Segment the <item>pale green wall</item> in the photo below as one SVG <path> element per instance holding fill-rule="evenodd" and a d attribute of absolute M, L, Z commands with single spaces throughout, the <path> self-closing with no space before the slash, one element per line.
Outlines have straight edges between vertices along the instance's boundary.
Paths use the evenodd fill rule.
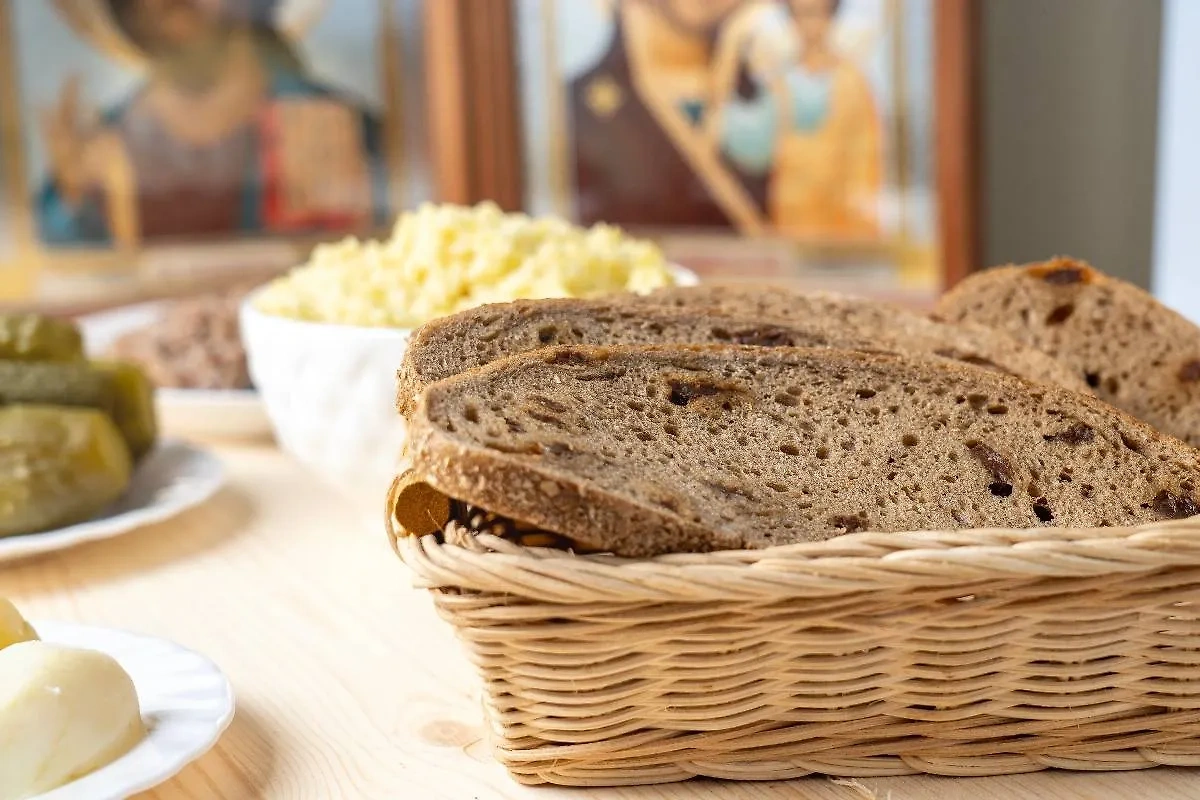
<path fill-rule="evenodd" d="M 1084 257 L 1103 269 L 1148 287 L 1152 254 L 1161 7 L 1160 0 L 981 0 L 983 29 L 983 250 L 986 264 L 1034 260 L 1060 253 Z"/>

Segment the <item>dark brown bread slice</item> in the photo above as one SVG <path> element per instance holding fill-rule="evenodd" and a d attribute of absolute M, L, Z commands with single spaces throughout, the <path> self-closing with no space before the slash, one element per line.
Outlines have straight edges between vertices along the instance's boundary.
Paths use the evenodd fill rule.
<path fill-rule="evenodd" d="M 825 291 L 806 291 L 782 284 L 725 282 L 713 282 L 690 286 L 675 286 L 658 289 L 641 296 L 642 302 L 694 309 L 704 308 L 731 314 L 802 320 L 814 317 L 839 322 L 856 330 L 877 331 L 889 330 L 897 324 L 915 318 L 926 319 L 922 314 L 889 303 Z"/>
<path fill-rule="evenodd" d="M 993 269 L 971 276 L 944 296 L 938 306 L 938 313 L 950 320 L 966 320 L 989 325 L 1053 356 L 1092 386 L 1098 397 L 1195 446 L 1200 444 L 1200 328 L 1135 286 L 1104 275 L 1078 260 L 1058 258 L 1042 263 Z"/>
<path fill-rule="evenodd" d="M 659 347 L 555 348 L 512 357 L 431 385 L 422 395 L 410 423 L 411 479 L 423 481 L 447 497 L 569 538 L 581 547 L 637 556 L 667 552 L 765 546 L 831 537 L 845 532 L 998 527 L 1125 525 L 1195 514 L 1200 455 L 1099 400 L 1050 386 L 936 360 L 828 349 L 663 346 Z"/>
<path fill-rule="evenodd" d="M 953 358 L 1033 380 L 1043 381 L 1086 393 L 1092 393 L 1079 376 L 1035 349 L 985 326 L 966 321 L 950 324 L 895 304 L 830 292 L 805 291 L 784 285 L 735 283 L 708 283 L 689 287 L 666 287 L 642 296 L 641 302 L 693 309 L 705 309 L 733 315 L 784 320 L 793 323 L 815 322 L 834 329 L 852 330 L 865 338 L 906 343 L 904 351 L 918 353 L 943 351 Z"/>
<path fill-rule="evenodd" d="M 880 321 L 861 324 L 868 316 L 867 304 L 857 318 L 844 319 L 837 304 L 804 317 L 782 320 L 758 313 L 736 316 L 706 307 L 663 307 L 644 302 L 631 295 L 595 300 L 533 300 L 483 306 L 428 323 L 413 334 L 398 374 L 397 407 L 404 416 L 411 413 L 416 396 L 431 383 L 511 355 L 557 345 L 598 344 L 739 344 L 763 346 L 832 347 L 934 355 L 1087 392 L 1082 381 L 1049 357 L 1011 341 L 987 329 L 937 323 L 901 309 L 879 311 Z M 883 325 L 884 311 L 895 316 L 895 325 Z M 857 307 L 856 301 L 846 299 L 845 307 Z"/>

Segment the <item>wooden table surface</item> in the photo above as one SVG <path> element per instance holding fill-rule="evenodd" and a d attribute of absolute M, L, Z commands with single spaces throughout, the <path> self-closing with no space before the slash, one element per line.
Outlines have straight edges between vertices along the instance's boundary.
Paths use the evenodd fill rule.
<path fill-rule="evenodd" d="M 475 677 L 425 593 L 410 588 L 408 573 L 388 548 L 383 531 L 357 523 L 342 501 L 275 449 L 259 447 L 215 447 L 228 469 L 229 484 L 210 503 L 177 519 L 108 541 L 0 568 L 0 594 L 10 596 L 31 618 L 71 620 L 117 627 L 173 639 L 212 657 L 230 676 L 240 703 L 236 719 L 217 747 L 170 782 L 143 796 L 157 800 L 271 798 L 294 800 L 452 799 L 617 800 L 813 798 L 819 800 L 970 798 L 974 800 L 1118 798 L 1157 800 L 1200 798 L 1200 770 L 1166 769 L 1104 774 L 1042 773 L 998 778 L 960 779 L 916 777 L 836 782 L 820 777 L 770 784 L 699 782 L 651 787 L 581 791 L 517 786 L 490 758 L 483 736 Z"/>

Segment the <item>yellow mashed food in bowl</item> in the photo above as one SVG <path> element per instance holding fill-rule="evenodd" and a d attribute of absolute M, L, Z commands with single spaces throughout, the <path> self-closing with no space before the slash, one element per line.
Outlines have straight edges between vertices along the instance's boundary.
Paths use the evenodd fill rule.
<path fill-rule="evenodd" d="M 656 244 L 627 236 L 619 228 L 603 224 L 584 229 L 559 218 L 506 213 L 491 202 L 471 207 L 427 204 L 400 217 L 387 241 L 362 241 L 351 238 L 317 247 L 308 262 L 268 285 L 255 297 L 255 308 L 264 313 L 298 320 L 370 327 L 413 328 L 429 320 L 482 304 L 528 298 L 583 297 L 619 291 L 645 292 L 674 282 L 669 264 Z"/>

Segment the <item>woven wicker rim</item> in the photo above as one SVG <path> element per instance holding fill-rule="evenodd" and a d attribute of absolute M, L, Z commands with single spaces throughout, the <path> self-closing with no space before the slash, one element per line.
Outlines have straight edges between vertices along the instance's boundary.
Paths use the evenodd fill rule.
<path fill-rule="evenodd" d="M 1055 528 L 966 530 L 847 534 L 825 541 L 768 548 L 630 559 L 607 555 L 579 555 L 555 549 L 526 547 L 486 534 L 472 537 L 474 546 L 446 542 L 438 535 L 411 536 L 389 510 L 387 528 L 394 552 L 414 571 L 418 586 L 484 592 L 516 593 L 533 600 L 570 603 L 711 600 L 750 600 L 786 597 L 821 597 L 854 592 L 969 584 L 1001 578 L 1071 578 L 1142 573 L 1169 567 L 1200 565 L 1200 517 L 1128 527 L 1084 529 Z"/>

